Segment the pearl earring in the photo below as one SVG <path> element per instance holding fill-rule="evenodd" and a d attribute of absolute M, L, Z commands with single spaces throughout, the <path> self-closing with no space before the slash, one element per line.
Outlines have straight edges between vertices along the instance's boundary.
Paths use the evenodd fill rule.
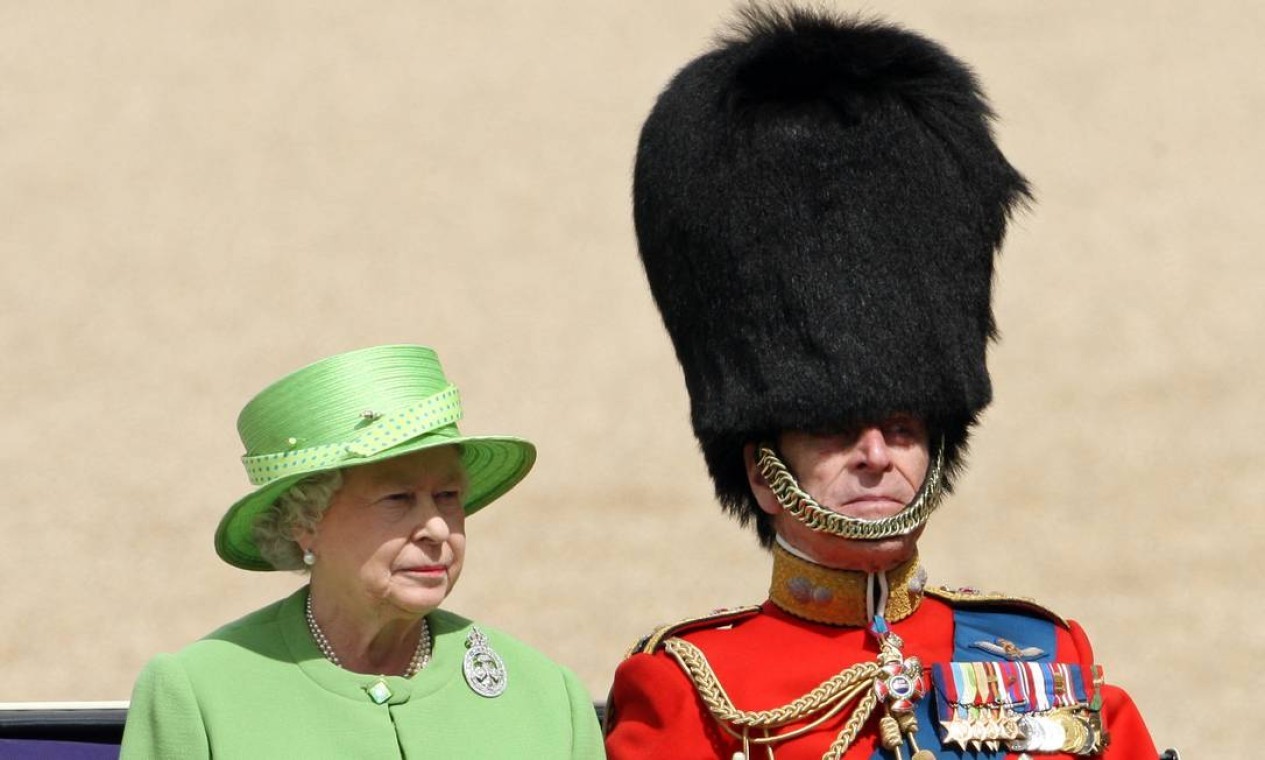
<path fill-rule="evenodd" d="M 309 549 L 304 551 L 303 556 L 303 562 L 306 566 L 311 567 L 316 563 L 316 556 L 312 550 Z"/>

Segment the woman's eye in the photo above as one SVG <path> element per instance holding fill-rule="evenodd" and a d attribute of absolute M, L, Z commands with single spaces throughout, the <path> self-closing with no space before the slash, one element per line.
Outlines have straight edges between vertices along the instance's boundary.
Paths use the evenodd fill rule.
<path fill-rule="evenodd" d="M 438 492 L 434 494 L 435 503 L 446 507 L 462 507 L 462 498 L 461 491 L 456 489 L 451 489 Z"/>
<path fill-rule="evenodd" d="M 413 497 L 411 493 L 405 492 L 401 492 L 399 493 L 390 494 L 383 498 L 385 502 L 401 504 L 411 502 Z"/>

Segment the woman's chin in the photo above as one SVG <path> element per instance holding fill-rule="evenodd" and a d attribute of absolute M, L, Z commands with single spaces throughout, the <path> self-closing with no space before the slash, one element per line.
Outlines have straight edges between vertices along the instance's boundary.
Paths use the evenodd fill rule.
<path fill-rule="evenodd" d="M 396 588 L 391 595 L 393 604 L 399 609 L 420 616 L 424 615 L 438 608 L 446 598 L 450 590 L 446 582 L 429 586 L 409 588 Z"/>

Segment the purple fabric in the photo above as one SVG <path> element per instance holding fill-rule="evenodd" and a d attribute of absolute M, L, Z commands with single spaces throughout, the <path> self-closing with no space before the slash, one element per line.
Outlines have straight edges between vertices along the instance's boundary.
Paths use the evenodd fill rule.
<path fill-rule="evenodd" d="M 82 742 L 54 741 L 23 739 L 0 739 L 0 758 L 7 760 L 102 760 L 106 759 L 115 760 L 119 757 L 120 747 L 114 744 Z"/>

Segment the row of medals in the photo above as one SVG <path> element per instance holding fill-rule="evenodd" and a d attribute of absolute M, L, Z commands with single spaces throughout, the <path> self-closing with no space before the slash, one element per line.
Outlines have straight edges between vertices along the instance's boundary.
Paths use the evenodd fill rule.
<path fill-rule="evenodd" d="M 995 752 L 1003 742 L 1010 751 L 1052 752 L 1059 751 L 1082 755 L 1094 754 L 1101 751 L 1104 745 L 1101 721 L 1098 713 L 1081 708 L 1059 708 L 1041 713 L 1033 713 L 1020 716 L 1008 707 L 969 706 L 965 717 L 956 709 L 952 720 L 941 722 L 946 731 L 945 743 L 978 750 L 983 747 Z"/>

